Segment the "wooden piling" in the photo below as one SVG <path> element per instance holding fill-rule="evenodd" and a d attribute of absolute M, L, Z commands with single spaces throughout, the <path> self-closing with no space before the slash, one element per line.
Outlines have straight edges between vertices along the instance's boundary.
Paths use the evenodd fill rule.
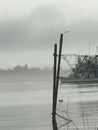
<path fill-rule="evenodd" d="M 57 44 L 54 44 L 54 62 L 53 75 L 53 100 L 52 113 L 52 122 L 53 130 L 57 130 L 56 116 L 56 70 L 57 66 L 56 68 L 57 64 Z"/>
<path fill-rule="evenodd" d="M 61 34 L 60 39 L 59 52 L 58 62 L 57 75 L 56 86 L 55 91 L 56 89 L 56 100 L 55 98 L 56 103 L 55 103 L 57 107 L 57 102 L 58 90 L 59 78 L 60 71 L 61 59 L 62 48 L 63 38 L 63 34 Z"/>

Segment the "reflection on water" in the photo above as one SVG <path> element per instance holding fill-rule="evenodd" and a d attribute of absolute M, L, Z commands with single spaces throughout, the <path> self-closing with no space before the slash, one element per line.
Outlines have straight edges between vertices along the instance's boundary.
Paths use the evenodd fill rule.
<path fill-rule="evenodd" d="M 98 126 L 98 101 L 94 101 L 92 102 L 83 102 L 85 103 L 82 102 L 78 103 L 79 107 L 79 113 L 82 118 L 82 122 L 83 122 L 83 118 L 84 118 L 86 125 L 85 123 L 85 127 L 91 126 L 97 128 Z"/>
<path fill-rule="evenodd" d="M 59 93 L 59 98 L 63 98 L 66 103 L 70 98 L 70 102 L 78 102 L 85 101 L 83 102 L 88 101 L 94 101 L 98 99 L 98 85 L 92 85 L 94 84 L 90 85 L 92 84 L 88 85 L 71 85 L 73 84 L 69 85 L 68 83 L 68 85 L 63 84 L 58 88 L 60 88 Z"/>
<path fill-rule="evenodd" d="M 71 118 L 71 120 L 75 122 L 75 126 L 72 122 L 70 123 L 68 124 L 70 125 L 65 125 L 66 127 L 64 128 L 69 129 L 67 128 L 71 129 L 75 128 L 76 130 L 78 126 L 79 129 L 90 130 L 88 129 L 95 130 L 95 129 L 97 130 L 98 126 L 98 85 L 96 84 L 92 85 L 94 84 L 88 84 L 90 85 L 85 84 L 87 85 L 67 85 L 65 86 L 66 88 L 64 92 L 64 85 L 62 85 L 62 90 L 60 90 L 59 94 L 59 98 L 62 99 L 63 99 L 63 103 L 59 103 L 58 101 L 58 109 L 63 111 L 58 111 L 61 112 L 60 114 L 69 119 L 70 116 Z M 63 130 L 63 127 L 62 128 Z"/>

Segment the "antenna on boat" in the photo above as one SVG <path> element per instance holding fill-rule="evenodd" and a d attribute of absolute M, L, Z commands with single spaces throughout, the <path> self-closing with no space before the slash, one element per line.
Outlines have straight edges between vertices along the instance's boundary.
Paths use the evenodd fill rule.
<path fill-rule="evenodd" d="M 79 45 L 78 48 L 78 55 L 80 55 Z"/>
<path fill-rule="evenodd" d="M 98 55 L 98 46 L 96 46 L 97 53 Z"/>
<path fill-rule="evenodd" d="M 89 57 L 90 55 L 90 46 L 91 44 L 89 39 L 89 41 Z"/>

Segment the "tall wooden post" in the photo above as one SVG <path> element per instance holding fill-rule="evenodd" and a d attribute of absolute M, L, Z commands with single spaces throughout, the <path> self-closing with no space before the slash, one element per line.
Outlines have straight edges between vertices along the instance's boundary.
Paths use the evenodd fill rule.
<path fill-rule="evenodd" d="M 60 70 L 61 58 L 62 48 L 63 38 L 63 34 L 61 34 L 60 39 L 59 52 L 58 63 L 57 74 L 56 87 L 56 104 L 57 106 L 57 102 L 58 90 L 59 78 Z"/>
<path fill-rule="evenodd" d="M 52 122 L 53 130 L 57 130 L 56 116 L 56 73 L 57 59 L 57 44 L 54 44 L 54 66 L 53 70 L 54 68 L 53 73 L 53 100 L 52 113 Z"/>

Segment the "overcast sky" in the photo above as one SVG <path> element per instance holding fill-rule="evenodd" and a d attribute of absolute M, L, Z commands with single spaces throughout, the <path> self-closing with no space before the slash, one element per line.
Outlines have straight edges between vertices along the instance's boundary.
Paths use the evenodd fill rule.
<path fill-rule="evenodd" d="M 69 30 L 71 33 L 64 36 L 63 51 L 63 53 L 83 53 L 88 54 L 89 42 L 91 47 L 90 52 L 94 54 L 95 52 L 96 54 L 96 46 L 98 46 L 98 0 L 0 0 L 0 67 L 5 68 L 12 67 L 18 64 L 22 65 L 26 63 L 30 66 L 39 66 L 43 67 L 46 66 L 50 66 L 52 65 L 53 55 L 52 57 L 53 49 L 53 44 L 59 42 L 60 33 L 65 32 L 63 31 Z"/>

